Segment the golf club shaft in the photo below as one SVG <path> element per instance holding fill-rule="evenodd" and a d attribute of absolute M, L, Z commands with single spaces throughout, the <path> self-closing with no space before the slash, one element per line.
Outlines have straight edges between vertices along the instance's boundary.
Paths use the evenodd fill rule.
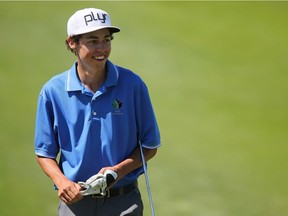
<path fill-rule="evenodd" d="M 148 175 L 146 164 L 145 156 L 144 155 L 143 148 L 141 144 L 142 143 L 139 143 L 141 156 L 144 172 L 146 184 L 148 194 L 150 205 L 152 216 L 155 216 L 154 206 L 153 204 L 151 191 L 150 186 Z"/>

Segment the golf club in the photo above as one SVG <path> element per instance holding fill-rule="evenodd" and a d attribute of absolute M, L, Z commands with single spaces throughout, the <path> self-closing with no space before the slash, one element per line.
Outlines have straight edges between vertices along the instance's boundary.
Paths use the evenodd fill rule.
<path fill-rule="evenodd" d="M 148 175 L 146 164 L 146 161 L 144 155 L 143 148 L 141 144 L 142 143 L 139 143 L 141 156 L 144 172 L 146 184 L 148 194 L 150 205 L 152 216 L 155 216 L 154 206 L 153 204 L 151 192 L 149 180 Z"/>

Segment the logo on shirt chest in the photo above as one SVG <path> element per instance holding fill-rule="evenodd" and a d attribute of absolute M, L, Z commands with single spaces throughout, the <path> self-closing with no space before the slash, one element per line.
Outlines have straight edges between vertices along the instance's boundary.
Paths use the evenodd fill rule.
<path fill-rule="evenodd" d="M 123 104 L 119 99 L 115 99 L 112 103 L 112 108 L 113 106 L 114 112 L 112 113 L 117 114 L 123 114 L 121 111 L 121 109 L 123 105 Z"/>

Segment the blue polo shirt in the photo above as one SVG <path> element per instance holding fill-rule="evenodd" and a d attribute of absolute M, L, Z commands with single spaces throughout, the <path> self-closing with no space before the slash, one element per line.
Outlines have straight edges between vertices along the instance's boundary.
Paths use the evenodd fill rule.
<path fill-rule="evenodd" d="M 106 80 L 95 94 L 90 91 L 80 82 L 77 72 L 77 62 L 73 65 L 71 69 L 54 77 L 44 85 L 39 95 L 36 119 L 35 140 L 35 153 L 40 156 L 56 159 L 59 153 L 59 165 L 64 174 L 71 180 L 75 182 L 81 181 L 85 181 L 90 177 L 98 172 L 102 167 L 113 166 L 126 159 L 140 142 L 144 148 L 154 149 L 160 147 L 160 136 L 159 131 L 147 88 L 145 84 L 139 76 L 128 70 L 115 65 L 111 62 L 107 60 L 107 73 Z M 143 173 L 143 169 L 140 168 L 127 175 L 116 184 L 115 187 L 125 185 L 137 179 L 139 175 Z"/>

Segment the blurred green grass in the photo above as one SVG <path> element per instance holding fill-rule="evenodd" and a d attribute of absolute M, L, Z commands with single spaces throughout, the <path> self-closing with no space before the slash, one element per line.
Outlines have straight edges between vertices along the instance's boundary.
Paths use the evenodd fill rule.
<path fill-rule="evenodd" d="M 0 133 L 1 148 L 0 181 L 0 215 L 56 215 L 57 203 L 57 195 L 52 186 L 52 182 L 42 173 L 34 158 L 33 142 L 35 115 L 38 94 L 43 84 L 52 76 L 70 67 L 75 58 L 66 49 L 64 43 L 66 36 L 66 21 L 73 12 L 82 7 L 98 7 L 108 11 L 112 17 L 113 24 L 121 27 L 122 31 L 114 37 L 111 59 L 114 63 L 130 68 L 140 75 L 148 85 L 158 119 L 162 135 L 162 145 L 157 156 L 149 164 L 149 174 L 153 198 L 157 215 L 206 216 L 284 216 L 288 213 L 287 136 L 288 111 L 287 93 L 288 45 L 287 14 L 288 2 L 102 2 L 0 2 L 0 45 L 1 49 L 0 68 L 0 88 L 1 92 Z M 145 215 L 151 215 L 143 176 L 140 180 L 145 207 Z"/>

